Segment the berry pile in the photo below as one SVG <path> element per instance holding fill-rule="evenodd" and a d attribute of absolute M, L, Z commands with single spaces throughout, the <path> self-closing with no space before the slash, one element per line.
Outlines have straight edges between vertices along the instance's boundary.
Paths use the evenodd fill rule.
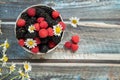
<path fill-rule="evenodd" d="M 65 42 L 64 47 L 68 49 L 70 49 L 74 52 L 78 50 L 79 47 L 78 44 L 80 40 L 79 41 L 79 36 L 77 35 L 75 35 L 71 37 L 71 41 L 69 41 Z"/>
<path fill-rule="evenodd" d="M 63 35 L 63 31 L 65 30 L 66 26 L 62 20 L 60 16 L 60 13 L 57 11 L 52 9 L 52 8 L 45 6 L 36 6 L 32 7 L 23 12 L 19 18 L 16 23 L 16 37 L 18 40 L 18 44 L 22 47 L 23 47 L 27 49 L 33 53 L 36 54 L 40 52 L 41 53 L 46 53 L 51 49 L 55 47 L 58 43 L 60 43 L 62 35 Z"/>

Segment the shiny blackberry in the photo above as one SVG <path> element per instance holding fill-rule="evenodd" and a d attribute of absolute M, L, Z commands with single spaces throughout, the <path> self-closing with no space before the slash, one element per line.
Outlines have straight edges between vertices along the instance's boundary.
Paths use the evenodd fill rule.
<path fill-rule="evenodd" d="M 40 52 L 45 53 L 49 50 L 48 46 L 46 45 L 40 45 L 39 48 L 40 48 Z"/>
<path fill-rule="evenodd" d="M 53 36 L 52 39 L 57 45 L 61 40 L 61 36 Z"/>
<path fill-rule="evenodd" d="M 38 37 L 38 36 L 37 32 L 31 33 L 27 32 L 25 36 L 26 40 L 28 38 L 33 38 Z"/>
<path fill-rule="evenodd" d="M 47 12 L 50 16 L 52 13 L 53 9 L 49 7 L 43 6 L 40 7 L 46 11 L 44 12 Z"/>
<path fill-rule="evenodd" d="M 16 31 L 16 36 L 18 39 L 23 38 L 24 38 L 25 35 L 27 31 L 23 28 L 18 28 Z"/>
<path fill-rule="evenodd" d="M 40 38 L 41 42 L 41 44 L 47 44 L 49 40 L 48 36 L 47 38 Z"/>
<path fill-rule="evenodd" d="M 28 14 L 25 12 L 21 14 L 21 18 L 25 20 L 28 20 L 29 18 Z"/>
<path fill-rule="evenodd" d="M 45 13 L 45 11 L 39 7 L 36 7 L 36 17 L 40 17 L 41 13 Z"/>

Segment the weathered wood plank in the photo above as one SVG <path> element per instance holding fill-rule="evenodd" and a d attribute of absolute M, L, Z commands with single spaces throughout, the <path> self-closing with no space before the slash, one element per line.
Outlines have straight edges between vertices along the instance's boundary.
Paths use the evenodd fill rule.
<path fill-rule="evenodd" d="M 56 5 L 52 7 L 58 10 L 61 14 L 63 17 L 63 19 L 67 19 L 71 17 L 72 16 L 76 16 L 83 19 L 119 19 L 120 9 L 120 3 L 119 1 L 115 1 L 113 0 L 114 1 L 109 1 L 93 2 L 94 1 L 88 2 L 90 1 L 86 2 L 80 2 L 74 3 L 76 2 L 67 3 L 67 2 L 65 3 L 61 2 L 59 3 L 55 3 Z M 0 18 L 3 19 L 16 19 L 20 12 L 27 7 L 31 5 L 36 4 L 36 3 L 30 4 L 31 3 L 26 4 L 21 2 L 21 4 L 17 5 L 19 4 L 10 3 L 0 4 L 0 13 L 1 11 Z M 45 2 L 43 2 L 43 4 L 48 4 Z M 10 16 L 12 15 L 14 14 L 14 16 Z M 37 3 L 38 4 L 39 4 L 39 2 Z"/>

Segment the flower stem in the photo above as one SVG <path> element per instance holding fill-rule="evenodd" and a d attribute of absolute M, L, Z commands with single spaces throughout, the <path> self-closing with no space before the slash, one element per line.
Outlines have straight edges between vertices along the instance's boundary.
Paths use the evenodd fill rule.
<path fill-rule="evenodd" d="M 1 80 L 2 80 L 10 75 L 8 74 L 7 74 L 1 78 L 0 79 Z"/>
<path fill-rule="evenodd" d="M 13 80 L 19 77 L 20 76 L 14 76 L 14 77 L 9 80 Z"/>

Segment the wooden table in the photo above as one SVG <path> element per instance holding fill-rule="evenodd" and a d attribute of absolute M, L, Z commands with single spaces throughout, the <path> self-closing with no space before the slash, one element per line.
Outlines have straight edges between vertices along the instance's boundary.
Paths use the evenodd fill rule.
<path fill-rule="evenodd" d="M 55 77 L 55 75 L 59 77 L 61 76 L 68 75 L 67 78 L 69 78 L 69 75 L 75 76 L 79 75 L 84 79 L 89 79 L 93 80 L 93 78 L 101 78 L 100 80 L 103 78 L 106 78 L 102 80 L 107 80 L 108 77 L 111 80 L 115 80 L 113 79 L 119 80 L 120 78 L 120 70 L 119 66 L 120 60 L 120 12 L 120 1 L 118 0 L 73 0 L 75 1 L 69 0 L 62 0 L 58 2 L 58 0 L 53 0 L 55 1 L 49 0 L 47 1 L 41 0 L 0 0 L 0 19 L 2 22 L 1 28 L 2 28 L 3 35 L 0 35 L 0 43 L 1 43 L 7 38 L 11 45 L 7 52 L 8 57 L 9 55 L 10 61 L 17 61 L 19 62 L 27 60 L 31 62 L 33 62 L 33 70 L 32 74 L 33 78 L 38 77 L 39 77 L 38 80 L 40 79 L 39 74 L 42 76 L 47 76 L 52 77 L 52 73 Z M 60 12 L 65 22 L 68 22 L 70 17 L 75 16 L 80 18 L 80 23 L 84 23 L 82 24 L 88 23 L 85 25 L 81 25 L 76 28 L 71 27 L 68 23 L 67 28 L 63 39 L 59 46 L 53 51 L 51 53 L 40 56 L 33 55 L 27 52 L 20 47 L 17 43 L 14 32 L 14 24 L 18 15 L 19 15 L 21 11 L 28 7 L 29 6 L 34 5 L 37 4 L 45 4 L 51 6 Z M 63 47 L 64 42 L 70 39 L 70 37 L 74 34 L 79 34 L 81 40 L 79 44 L 80 48 L 79 49 L 76 53 L 71 53 L 70 51 L 66 51 Z M 43 60 L 43 58 L 45 59 L 47 60 Z M 57 66 L 60 65 L 62 66 Z"/>

